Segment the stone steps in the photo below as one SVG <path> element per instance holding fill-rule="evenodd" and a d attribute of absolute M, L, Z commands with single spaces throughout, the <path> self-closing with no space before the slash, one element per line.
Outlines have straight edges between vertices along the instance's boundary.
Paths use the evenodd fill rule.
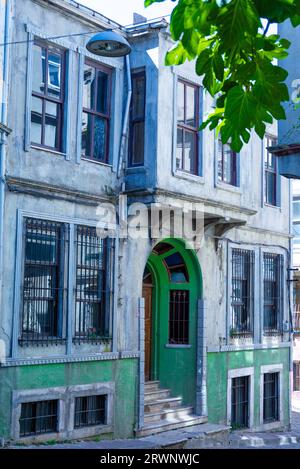
<path fill-rule="evenodd" d="M 145 383 L 144 402 L 144 427 L 136 431 L 136 436 L 140 437 L 144 437 L 168 431 L 202 424 L 207 422 L 207 418 L 202 416 L 193 415 L 193 408 L 190 406 L 182 405 L 182 397 L 171 397 L 169 389 L 160 389 L 159 385 L 160 385 L 159 381 L 151 381 Z"/>

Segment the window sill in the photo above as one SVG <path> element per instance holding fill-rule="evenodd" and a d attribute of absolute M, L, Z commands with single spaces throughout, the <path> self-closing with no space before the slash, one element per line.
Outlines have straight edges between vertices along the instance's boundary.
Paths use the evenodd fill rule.
<path fill-rule="evenodd" d="M 277 205 L 272 205 L 265 202 L 264 201 L 264 206 L 268 208 L 271 208 L 276 209 L 280 211 L 281 211 L 281 206 Z"/>
<path fill-rule="evenodd" d="M 94 163 L 94 164 L 106 167 L 111 169 L 112 171 L 112 165 L 108 163 L 103 162 L 94 160 L 92 159 L 81 157 L 82 162 L 83 161 L 86 161 L 90 163 Z"/>
<path fill-rule="evenodd" d="M 235 193 L 239 195 L 243 194 L 242 193 L 242 191 L 240 187 L 218 181 L 218 182 L 215 183 L 215 188 L 231 192 Z"/>
<path fill-rule="evenodd" d="M 133 167 L 127 167 L 126 170 L 126 174 L 137 173 L 146 173 L 146 168 L 143 166 L 137 166 Z"/>
<path fill-rule="evenodd" d="M 31 149 L 32 149 L 48 153 L 59 156 L 63 156 L 65 159 L 67 155 L 66 153 L 55 150 L 54 150 L 44 147 L 39 146 L 31 145 Z"/>
<path fill-rule="evenodd" d="M 176 349 L 188 349 L 192 348 L 192 345 L 188 344 L 187 345 L 181 344 L 183 345 L 179 344 L 165 344 L 165 348 Z"/>
<path fill-rule="evenodd" d="M 195 175 L 190 173 L 178 170 L 174 171 L 173 172 L 173 176 L 178 178 L 196 182 L 202 184 L 206 183 L 205 182 L 204 177 L 199 175 Z"/>

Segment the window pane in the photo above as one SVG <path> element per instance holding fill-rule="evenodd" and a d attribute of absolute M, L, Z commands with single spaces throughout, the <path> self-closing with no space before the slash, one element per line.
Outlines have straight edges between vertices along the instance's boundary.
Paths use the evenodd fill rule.
<path fill-rule="evenodd" d="M 196 158 L 196 142 L 195 133 L 186 131 L 184 133 L 185 140 L 184 141 L 184 170 L 193 174 L 196 174 L 197 165 Z"/>
<path fill-rule="evenodd" d="M 60 54 L 54 52 L 49 49 L 48 56 L 48 95 L 49 95 L 58 99 L 61 97 L 61 80 L 62 62 L 62 58 Z"/>
<path fill-rule="evenodd" d="M 97 116 L 94 116 L 94 145 L 93 158 L 94 158 L 100 161 L 105 161 L 106 159 L 106 120 Z"/>
<path fill-rule="evenodd" d="M 89 114 L 88 114 L 84 112 L 82 114 L 82 155 L 87 157 L 91 156 L 92 134 L 92 125 L 93 117 Z"/>
<path fill-rule="evenodd" d="M 300 219 L 300 201 L 294 201 L 293 204 L 293 215 L 294 219 Z M 299 233 L 300 235 L 300 232 Z"/>
<path fill-rule="evenodd" d="M 95 68 L 85 64 L 84 69 L 84 76 L 83 97 L 83 107 L 89 109 L 94 109 L 94 97 L 95 93 L 96 79 L 95 80 L 96 73 Z"/>
<path fill-rule="evenodd" d="M 183 130 L 179 128 L 177 128 L 177 141 L 176 160 L 176 168 L 179 169 L 183 169 L 183 157 L 182 159 L 183 151 Z"/>
<path fill-rule="evenodd" d="M 34 43 L 33 50 L 33 68 L 32 72 L 33 78 L 33 91 L 44 94 L 45 90 L 45 56 L 46 52 L 45 49 Z"/>
<path fill-rule="evenodd" d="M 57 400 L 52 400 L 52 401 L 30 402 L 21 404 L 20 429 L 20 437 L 43 434 L 46 433 L 57 432 L 58 402 Z"/>
<path fill-rule="evenodd" d="M 137 122 L 133 124 L 133 131 L 132 129 L 133 134 L 132 139 L 133 139 L 132 144 L 132 164 L 135 165 L 139 164 L 143 164 L 144 160 L 144 127 L 145 129 L 144 121 L 140 122 Z"/>
<path fill-rule="evenodd" d="M 97 73 L 98 79 L 97 77 L 98 82 L 97 93 L 97 111 L 101 113 L 106 114 L 108 113 L 108 86 L 109 82 L 108 75 L 102 71 L 98 71 Z"/>
<path fill-rule="evenodd" d="M 26 336 L 25 340 L 46 340 L 59 336 L 58 319 L 58 299 L 60 295 L 60 281 L 59 277 L 60 267 L 60 243 L 61 225 L 57 223 L 30 219 L 26 219 L 25 232 L 26 230 L 24 275 L 23 288 L 23 307 L 22 330 L 22 337 Z"/>
<path fill-rule="evenodd" d="M 76 295 L 75 324 L 75 337 L 79 340 L 96 340 L 100 337 L 105 335 L 104 325 L 105 315 L 105 288 L 106 284 L 105 261 L 105 249 L 106 245 L 105 241 L 97 236 L 95 228 L 84 227 L 78 226 L 77 231 L 76 244 L 77 248 Z"/>
<path fill-rule="evenodd" d="M 186 124 L 192 126 L 192 127 L 196 127 L 196 89 L 193 87 L 187 85 L 186 88 Z"/>
<path fill-rule="evenodd" d="M 44 144 L 52 148 L 58 148 L 58 129 L 59 109 L 59 105 L 50 101 L 46 101 L 45 120 L 45 131 Z"/>
<path fill-rule="evenodd" d="M 224 158 L 223 167 L 223 172 L 224 182 L 234 185 L 235 183 L 235 155 L 232 151 L 230 146 L 226 144 L 226 145 L 223 146 L 223 160 Z"/>
<path fill-rule="evenodd" d="M 133 74 L 133 81 L 132 114 L 132 118 L 135 119 L 139 118 L 143 119 L 145 114 L 144 110 L 145 106 L 145 74 L 134 76 Z"/>
<path fill-rule="evenodd" d="M 32 99 L 31 121 L 31 139 L 32 143 L 41 144 L 42 142 L 42 109 L 43 103 L 42 99 L 37 98 L 33 96 Z"/>
<path fill-rule="evenodd" d="M 183 122 L 184 124 L 184 90 L 185 88 L 183 83 L 182 82 L 178 82 L 177 93 L 177 115 L 178 123 L 182 124 Z"/>
<path fill-rule="evenodd" d="M 275 206 L 276 204 L 276 174 L 272 172 L 267 171 L 266 174 L 266 199 L 267 203 Z"/>

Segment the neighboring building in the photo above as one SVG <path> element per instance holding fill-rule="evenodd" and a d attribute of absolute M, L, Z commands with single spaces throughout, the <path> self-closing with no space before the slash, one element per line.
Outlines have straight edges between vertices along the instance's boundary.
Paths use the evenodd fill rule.
<path fill-rule="evenodd" d="M 239 155 L 219 143 L 211 131 L 198 132 L 198 125 L 214 103 L 205 93 L 191 63 L 169 68 L 164 66 L 165 53 L 171 45 L 166 22 L 141 23 L 125 29 L 71 0 L 13 0 L 12 41 L 27 41 L 12 46 L 9 85 L 8 127 L 13 130 L 8 139 L 5 180 L 4 251 L 0 338 L 5 344 L 6 353 L 0 366 L 0 433 L 5 440 L 60 439 L 83 437 L 101 433 L 119 437 L 145 434 L 207 421 L 260 430 L 289 426 L 290 352 L 289 301 L 287 284 L 290 232 L 288 181 L 279 177 L 276 163 L 265 147 L 277 137 L 277 126 L 270 127 L 265 142 L 254 136 Z M 100 209 L 110 203 L 117 206 L 120 195 L 126 195 L 129 209 L 132 203 L 159 204 L 164 207 L 181 207 L 183 202 L 203 204 L 205 235 L 200 250 L 189 249 L 182 238 L 152 239 L 123 239 L 121 235 L 116 238 L 100 239 L 96 232 Z M 132 87 L 126 80 L 126 60 L 94 57 L 84 48 L 89 35 L 75 34 L 113 28 L 126 35 L 132 46 L 130 57 Z M 122 137 L 127 97 L 133 91 L 126 149 Z"/>

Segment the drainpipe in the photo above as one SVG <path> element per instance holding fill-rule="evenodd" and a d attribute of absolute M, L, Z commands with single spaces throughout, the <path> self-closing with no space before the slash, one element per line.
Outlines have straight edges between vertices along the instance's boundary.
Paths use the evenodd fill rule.
<path fill-rule="evenodd" d="M 7 136 L 4 130 L 0 135 L 0 310 L 2 302 L 3 262 L 3 253 L 4 225 L 5 190 L 5 168 L 6 152 Z M 4 44 L 5 42 L 3 53 L 3 83 L 0 122 L 5 126 L 7 126 L 7 108 L 9 68 L 8 60 L 9 54 L 9 45 L 7 44 L 9 41 L 10 17 L 10 0 L 6 0 L 5 5 Z"/>
<path fill-rule="evenodd" d="M 119 155 L 118 165 L 117 172 L 117 177 L 120 178 L 125 165 L 126 144 L 128 137 L 128 125 L 130 108 L 132 93 L 132 84 L 131 79 L 130 62 L 128 54 L 125 59 L 126 63 L 127 86 L 128 86 L 127 100 L 125 109 L 123 125 L 121 140 Z M 121 192 L 124 190 L 125 182 L 123 181 L 121 185 Z"/>
<path fill-rule="evenodd" d="M 292 309 L 293 307 L 293 299 L 292 282 L 289 282 L 288 286 L 289 320 L 290 325 L 289 330 L 289 339 L 290 343 L 289 354 L 289 370 L 290 382 L 289 405 L 289 425 L 291 425 L 292 411 L 292 404 L 293 382 L 293 313 Z M 293 183 L 291 179 L 289 179 L 289 234 L 291 235 L 293 231 L 293 218 L 292 214 L 293 194 Z M 293 252 L 292 250 L 293 246 L 293 242 L 291 238 L 289 238 L 289 252 L 288 279 L 292 275 L 293 261 Z"/>

